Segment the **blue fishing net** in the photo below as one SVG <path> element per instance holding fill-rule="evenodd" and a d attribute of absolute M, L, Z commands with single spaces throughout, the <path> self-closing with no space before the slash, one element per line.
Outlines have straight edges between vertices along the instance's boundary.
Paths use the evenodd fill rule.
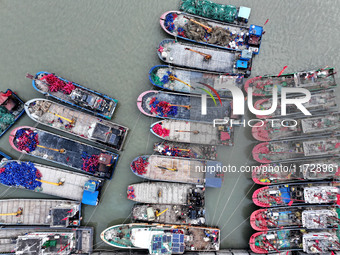
<path fill-rule="evenodd" d="M 41 187 L 41 182 L 35 180 L 41 178 L 41 174 L 37 168 L 36 168 L 32 162 L 21 162 L 21 164 L 15 161 L 10 162 L 6 163 L 4 167 L 0 168 L 0 182 L 5 185 L 12 186 L 21 186 L 29 190 L 33 190 L 38 187 Z"/>

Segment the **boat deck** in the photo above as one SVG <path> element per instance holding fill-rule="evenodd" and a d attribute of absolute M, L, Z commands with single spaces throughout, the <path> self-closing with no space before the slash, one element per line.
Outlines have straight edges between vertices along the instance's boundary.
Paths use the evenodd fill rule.
<path fill-rule="evenodd" d="M 174 117 L 169 115 L 165 118 L 170 118 L 177 119 L 197 121 L 202 122 L 213 123 L 213 120 L 218 119 L 222 119 L 231 115 L 231 105 L 229 100 L 222 100 L 222 107 L 220 104 L 216 105 L 215 104 L 212 99 L 207 99 L 207 114 L 202 116 L 202 98 L 199 96 L 189 96 L 182 94 L 169 93 L 154 91 L 149 91 L 144 93 L 142 98 L 141 107 L 145 113 L 151 116 L 163 117 L 158 114 L 151 113 L 151 108 L 149 104 L 152 98 L 156 98 L 156 100 L 160 102 L 163 101 L 167 102 L 173 105 L 181 105 L 177 107 L 177 113 Z M 190 109 L 186 108 L 180 106 L 190 106 Z"/>
<path fill-rule="evenodd" d="M 123 144 L 128 129 L 111 122 L 106 121 L 94 116 L 65 106 L 48 100 L 34 99 L 26 103 L 25 108 L 30 117 L 40 123 L 60 130 L 97 143 L 104 144 L 118 150 L 120 150 Z M 105 130 L 101 131 L 95 124 L 103 126 Z"/>
<path fill-rule="evenodd" d="M 171 39 L 168 39 L 161 42 L 161 46 L 163 47 L 163 52 L 167 52 L 167 56 L 164 58 L 161 57 L 162 60 L 168 63 L 180 66 L 188 67 L 205 70 L 226 73 L 235 73 L 234 65 L 237 60 L 237 56 L 241 53 L 237 52 L 231 52 L 223 50 L 216 49 L 199 46 L 193 44 L 179 43 L 175 43 L 175 41 Z M 186 49 L 189 48 L 203 53 L 211 55 L 211 59 L 207 60 L 204 59 L 204 56 Z"/>
<path fill-rule="evenodd" d="M 111 118 L 117 105 L 118 101 L 108 96 L 101 93 L 97 92 L 73 82 L 72 83 L 75 87 L 73 91 L 69 94 L 65 93 L 61 90 L 55 91 L 50 91 L 49 86 L 44 79 L 42 81 L 41 79 L 51 73 L 47 72 L 39 72 L 35 75 L 35 79 L 32 80 L 33 87 L 41 93 L 46 94 L 55 98 L 63 102 L 84 110 L 91 112 L 96 115 L 109 119 Z M 67 80 L 58 76 L 54 76 L 56 77 L 65 83 L 71 82 Z M 102 103 L 106 107 L 101 107 Z M 76 95 L 72 94 L 77 91 Z M 98 105 L 99 101 L 101 103 Z"/>
<path fill-rule="evenodd" d="M 146 167 L 147 169 L 146 173 L 142 176 L 154 180 L 181 182 L 197 184 L 204 184 L 205 178 L 205 172 L 202 171 L 205 165 L 204 161 L 196 160 L 192 159 L 192 160 L 180 158 L 176 158 L 163 156 L 151 155 L 148 159 L 149 165 Z"/>
<path fill-rule="evenodd" d="M 45 131 L 38 129 L 24 126 L 13 130 L 11 133 L 10 142 L 13 148 L 19 150 L 16 145 L 17 141 L 14 138 L 17 131 L 23 129 L 32 130 L 38 136 L 38 146 L 34 148 L 34 150 L 28 153 L 30 155 L 47 160 L 67 166 L 83 172 L 103 178 L 111 178 L 119 155 L 115 153 L 111 152 L 73 140 Z M 84 159 L 88 160 L 93 156 L 98 156 L 100 159 L 100 155 L 105 155 L 105 157 L 110 158 L 109 162 L 102 162 L 99 160 L 97 165 L 91 169 L 84 167 Z M 64 150 L 64 152 L 60 152 L 59 150 Z"/>
<path fill-rule="evenodd" d="M 216 160 L 217 155 L 216 150 L 217 152 L 217 147 L 215 146 L 204 145 L 198 144 L 182 143 L 174 142 L 168 142 L 162 141 L 164 142 L 158 142 L 154 143 L 154 152 L 166 156 L 174 156 L 179 157 L 190 158 L 203 159 Z"/>
<path fill-rule="evenodd" d="M 37 169 L 39 170 L 42 175 L 41 179 L 45 181 L 56 183 L 60 181 L 65 181 L 62 185 L 58 186 L 42 182 L 40 188 L 38 187 L 33 191 L 39 192 L 55 196 L 70 199 L 76 201 L 82 201 L 83 194 L 85 183 L 91 180 L 95 180 L 97 179 L 87 175 L 83 174 L 69 171 L 38 164 L 34 164 Z M 25 163 L 24 161 L 20 163 Z"/>
<path fill-rule="evenodd" d="M 76 202 L 62 200 L 22 199 L 7 199 L 3 200 L 0 200 L 0 225 L 15 225 L 19 224 L 26 225 L 47 225 L 60 227 L 62 226 L 67 227 L 69 223 L 68 224 L 68 220 L 61 220 L 66 217 L 74 215 L 79 211 L 80 207 L 80 203 Z M 10 214 L 17 213 L 21 208 L 23 213 L 15 215 L 3 215 L 6 214 Z M 53 209 L 53 212 L 50 211 Z M 53 216 L 53 220 L 51 216 Z"/>
<path fill-rule="evenodd" d="M 169 137 L 166 137 L 173 141 L 177 141 L 189 143 L 200 144 L 214 144 L 212 145 L 218 144 L 219 138 L 219 133 L 217 128 L 214 128 L 212 124 L 199 123 L 195 122 L 189 122 L 173 120 L 171 121 L 162 121 L 161 123 L 163 128 L 170 130 Z M 199 131 L 197 132 L 194 131 Z"/>
<path fill-rule="evenodd" d="M 188 198 L 189 194 L 197 189 L 197 193 L 205 193 L 201 188 L 196 188 L 195 185 L 174 183 L 156 182 L 150 183 L 141 183 L 129 185 L 134 189 L 135 198 L 133 200 L 138 202 L 145 203 L 170 204 L 188 205 Z"/>
<path fill-rule="evenodd" d="M 203 208 L 194 208 L 187 206 L 180 205 L 158 204 L 152 205 L 136 204 L 132 209 L 132 219 L 136 221 L 149 222 L 153 222 L 169 224 L 185 224 L 200 225 L 205 223 L 205 214 Z M 152 210 L 156 215 L 157 211 L 160 215 L 159 216 L 155 215 L 155 220 L 148 218 L 147 209 L 152 207 Z"/>
<path fill-rule="evenodd" d="M 172 91 L 187 93 L 198 94 L 208 94 L 206 91 L 208 87 L 200 83 L 207 84 L 215 89 L 218 93 L 220 97 L 231 97 L 232 95 L 230 91 L 225 86 L 234 86 L 239 87 L 241 90 L 243 86 L 243 76 L 235 75 L 231 76 L 216 74 L 209 72 L 199 72 L 194 70 L 170 67 L 165 65 L 161 65 L 153 67 L 150 71 L 150 78 L 155 85 L 162 88 Z M 177 80 L 170 80 L 166 82 L 162 82 L 163 77 L 169 76 L 169 72 L 182 81 L 191 85 L 191 88 L 183 83 Z"/>
<path fill-rule="evenodd" d="M 0 230 L 0 253 L 4 253 L 8 254 L 13 252 L 17 247 L 17 240 L 19 236 L 24 236 L 30 233 L 39 233 L 56 234 L 60 234 L 65 233 L 74 235 L 76 244 L 74 244 L 75 248 L 82 254 L 89 254 L 92 252 L 93 234 L 92 228 L 83 228 L 67 229 L 63 228 L 59 229 L 53 229 L 46 227 L 5 227 Z M 23 254 L 32 255 L 36 255 L 38 254 L 33 252 L 28 251 L 28 252 Z M 46 254 L 51 254 L 50 252 Z"/>

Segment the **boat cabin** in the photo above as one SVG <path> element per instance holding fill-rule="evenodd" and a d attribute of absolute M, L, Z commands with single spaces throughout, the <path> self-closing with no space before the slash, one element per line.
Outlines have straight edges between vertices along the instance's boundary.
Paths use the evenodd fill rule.
<path fill-rule="evenodd" d="M 121 129 L 117 127 L 109 126 L 97 122 L 92 125 L 91 124 L 91 129 L 89 131 L 89 138 L 90 138 L 102 143 L 108 144 L 112 146 L 119 147 L 119 144 L 123 141 L 126 130 Z"/>

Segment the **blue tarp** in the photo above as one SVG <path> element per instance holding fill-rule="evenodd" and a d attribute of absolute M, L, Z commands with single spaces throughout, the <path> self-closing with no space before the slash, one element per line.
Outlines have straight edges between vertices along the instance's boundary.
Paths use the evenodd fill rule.
<path fill-rule="evenodd" d="M 97 205 L 98 201 L 99 191 L 92 192 L 85 190 L 84 189 L 82 201 L 83 204 L 92 205 L 94 206 Z"/>
<path fill-rule="evenodd" d="M 279 188 L 279 189 L 281 193 L 281 197 L 283 202 L 285 203 L 289 203 L 291 201 L 290 194 L 290 189 L 287 187 L 281 187 L 283 188 Z"/>
<path fill-rule="evenodd" d="M 206 187 L 210 187 L 217 188 L 221 187 L 222 183 L 222 179 L 221 176 L 216 176 L 216 174 L 222 174 L 221 172 L 213 171 L 209 171 L 209 169 L 218 169 L 218 165 L 222 170 L 222 163 L 217 161 L 207 161 L 207 169 L 208 169 L 205 176 L 206 182 Z"/>

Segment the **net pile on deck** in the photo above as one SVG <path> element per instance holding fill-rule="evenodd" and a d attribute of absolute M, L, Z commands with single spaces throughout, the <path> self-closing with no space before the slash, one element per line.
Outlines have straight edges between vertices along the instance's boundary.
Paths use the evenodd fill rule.
<path fill-rule="evenodd" d="M 152 129 L 156 134 L 162 137 L 166 137 L 169 136 L 170 132 L 170 130 L 166 128 L 163 128 L 161 124 L 157 124 L 153 126 Z"/>
<path fill-rule="evenodd" d="M 15 118 L 4 106 L 0 106 L 0 133 L 1 133 L 6 130 L 6 128 L 15 122 Z"/>
<path fill-rule="evenodd" d="M 82 166 L 82 170 L 93 173 L 97 171 L 99 166 L 99 156 L 97 155 L 89 155 L 85 152 L 83 152 L 82 155 L 83 164 Z"/>
<path fill-rule="evenodd" d="M 71 81 L 67 83 L 62 80 L 53 74 L 47 74 L 40 79 L 45 81 L 49 86 L 49 90 L 52 92 L 56 92 L 61 91 L 65 94 L 69 94 L 76 88 Z"/>
<path fill-rule="evenodd" d="M 233 22 L 236 18 L 237 13 L 237 9 L 235 6 L 231 5 L 227 5 L 217 4 L 211 1 L 207 0 L 182 0 L 181 4 L 180 5 L 180 10 L 191 14 L 202 16 L 208 18 L 222 21 L 227 22 Z"/>
<path fill-rule="evenodd" d="M 164 26 L 169 32 L 174 33 L 178 36 L 180 36 L 199 42 L 201 42 L 234 48 L 246 45 L 246 40 L 247 34 L 243 32 L 238 33 L 219 26 L 211 26 L 205 21 L 201 19 L 193 18 L 188 19 L 188 18 L 181 14 L 179 15 L 175 13 L 170 13 L 165 16 Z M 207 30 L 208 27 L 212 30 Z"/>
<path fill-rule="evenodd" d="M 127 198 L 130 199 L 134 199 L 136 197 L 135 194 L 133 186 L 128 186 L 127 193 Z"/>
<path fill-rule="evenodd" d="M 38 138 L 38 134 L 31 130 L 22 128 L 22 129 L 17 130 L 17 131 L 15 135 L 16 146 L 19 150 L 29 152 L 27 153 L 34 151 L 39 143 Z"/>
<path fill-rule="evenodd" d="M 177 106 L 171 106 L 171 104 L 165 101 L 158 101 L 156 97 L 154 97 L 150 100 L 149 105 L 151 108 L 151 113 L 153 113 L 157 114 L 157 116 L 163 117 L 172 116 L 176 116 L 178 111 L 178 110 Z"/>
<path fill-rule="evenodd" d="M 33 163 L 29 162 L 23 162 L 20 164 L 14 161 L 12 161 L 5 164 L 0 170 L 0 182 L 5 185 L 10 186 L 21 186 L 27 189 L 33 190 L 38 187 L 41 187 L 41 182 L 37 181 L 37 179 L 41 179 L 42 175 L 39 170 L 35 167 Z"/>
<path fill-rule="evenodd" d="M 147 171 L 146 167 L 149 165 L 147 158 L 143 157 L 138 157 L 137 159 L 132 162 L 130 166 L 133 171 L 134 172 L 140 175 L 144 175 Z"/>

